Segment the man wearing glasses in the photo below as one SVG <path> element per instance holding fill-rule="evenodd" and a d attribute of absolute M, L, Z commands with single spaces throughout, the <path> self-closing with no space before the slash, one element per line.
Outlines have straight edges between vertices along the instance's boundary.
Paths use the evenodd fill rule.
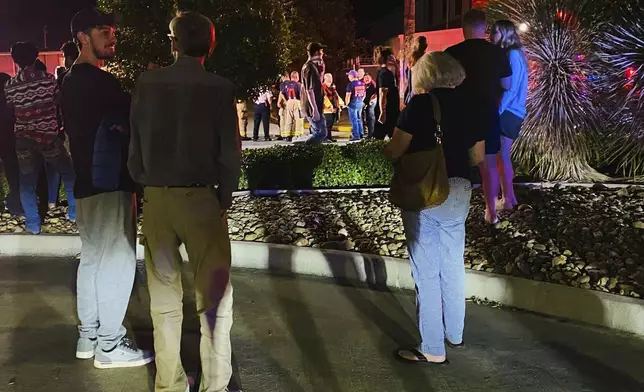
<path fill-rule="evenodd" d="M 132 136 L 128 166 L 134 180 L 145 187 L 143 232 L 146 239 L 145 256 L 151 305 L 157 368 L 155 391 L 189 391 L 188 379 L 180 361 L 181 330 L 183 318 L 180 243 L 185 245 L 194 276 L 197 312 L 200 320 L 202 334 L 200 348 L 202 370 L 201 391 L 225 392 L 232 374 L 230 333 L 232 325 L 233 290 L 230 281 L 231 252 L 227 229 L 227 210 L 232 206 L 232 192 L 237 188 L 240 171 L 241 155 L 236 110 L 235 87 L 231 82 L 206 70 L 203 65 L 215 47 L 215 29 L 211 21 L 203 15 L 186 11 L 175 17 L 170 24 L 171 47 L 175 60 L 174 65 L 145 72 L 137 82 L 132 104 L 131 123 Z"/>
<path fill-rule="evenodd" d="M 80 264 L 77 275 L 77 309 L 80 322 L 76 357 L 83 359 L 94 358 L 94 366 L 103 369 L 141 366 L 152 362 L 154 357 L 151 353 L 137 349 L 126 335 L 126 330 L 122 325 L 132 290 L 136 266 L 136 222 L 135 185 L 127 171 L 128 125 L 130 98 L 113 75 L 100 69 L 103 61 L 114 57 L 116 41 L 114 31 L 114 18 L 95 9 L 86 9 L 75 15 L 71 24 L 72 35 L 81 53 L 65 76 L 62 85 L 62 106 L 66 133 L 69 137 L 71 154 L 76 175 L 75 188 L 77 223 L 82 244 Z"/>

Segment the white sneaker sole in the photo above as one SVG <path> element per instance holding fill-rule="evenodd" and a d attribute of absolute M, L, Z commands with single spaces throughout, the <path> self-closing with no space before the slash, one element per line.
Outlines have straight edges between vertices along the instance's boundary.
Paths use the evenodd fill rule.
<path fill-rule="evenodd" d="M 130 362 L 123 362 L 103 363 L 97 360 L 94 360 L 94 367 L 98 369 L 103 369 L 124 368 L 128 368 L 144 366 L 154 361 L 154 355 L 152 357 Z"/>
<path fill-rule="evenodd" d="M 94 351 L 90 351 L 84 352 L 77 351 L 76 354 L 76 358 L 79 359 L 90 359 L 94 357 L 95 356 L 95 352 Z"/>

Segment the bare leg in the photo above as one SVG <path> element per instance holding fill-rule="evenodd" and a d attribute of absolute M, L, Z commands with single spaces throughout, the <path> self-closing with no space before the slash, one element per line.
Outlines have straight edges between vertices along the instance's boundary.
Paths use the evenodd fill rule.
<path fill-rule="evenodd" d="M 513 140 L 503 136 L 501 138 L 501 149 L 499 155 L 499 172 L 501 180 L 502 198 L 502 204 L 504 209 L 513 209 L 518 203 L 515 196 L 513 183 L 514 177 L 514 172 L 511 157 L 511 151 Z"/>
<path fill-rule="evenodd" d="M 500 182 L 497 164 L 497 157 L 495 153 L 494 155 L 486 155 L 483 164 L 479 165 L 481 173 L 485 203 L 486 204 L 485 217 L 486 222 L 492 224 L 497 222 L 496 203 L 498 199 L 500 189 Z"/>

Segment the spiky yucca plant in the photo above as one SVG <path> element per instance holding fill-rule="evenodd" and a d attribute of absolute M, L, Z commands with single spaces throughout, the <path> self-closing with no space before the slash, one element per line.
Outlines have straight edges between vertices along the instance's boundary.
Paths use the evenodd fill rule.
<path fill-rule="evenodd" d="M 620 7 L 615 22 L 599 39 L 597 45 L 598 54 L 601 61 L 600 66 L 603 75 L 600 84 L 608 100 L 616 105 L 616 110 L 610 114 L 609 119 L 615 127 L 615 131 L 611 138 L 608 150 L 608 160 L 622 170 L 624 174 L 635 177 L 644 175 L 644 12 L 639 0 L 628 0 Z"/>
<path fill-rule="evenodd" d="M 602 20 L 594 20 L 594 4 L 589 0 L 491 0 L 488 6 L 489 15 L 495 19 L 508 18 L 517 24 L 526 23 L 529 30 L 521 35 L 529 61 L 530 90 L 527 104 L 528 114 L 520 137 L 515 144 L 513 154 L 519 166 L 530 168 L 533 174 L 541 178 L 551 180 L 590 181 L 602 180 L 606 178 L 590 166 L 599 151 L 598 140 L 600 129 L 598 113 L 595 103 L 595 91 L 588 78 L 594 69 L 591 61 L 593 57 L 592 44 L 602 27 Z"/>

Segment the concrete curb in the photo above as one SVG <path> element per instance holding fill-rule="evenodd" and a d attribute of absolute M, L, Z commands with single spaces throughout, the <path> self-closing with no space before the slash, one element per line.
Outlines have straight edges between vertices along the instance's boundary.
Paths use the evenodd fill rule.
<path fill-rule="evenodd" d="M 644 301 L 601 292 L 489 273 L 467 270 L 466 295 L 484 298 L 506 305 L 551 316 L 587 323 L 644 336 Z M 415 286 L 407 260 L 349 252 L 304 248 L 262 243 L 232 242 L 233 267 L 266 270 L 286 274 L 299 274 L 363 282 L 373 285 L 413 290 Z M 0 256 L 75 257 L 80 251 L 80 240 L 78 236 L 48 235 L 32 236 L 16 234 L 2 234 L 0 238 Z M 137 255 L 140 260 L 143 256 L 143 247 L 138 244 Z M 187 259 L 185 250 L 181 249 L 183 257 Z"/>
<path fill-rule="evenodd" d="M 389 187 L 365 187 L 363 188 L 340 188 L 318 189 L 282 190 L 247 190 L 237 191 L 233 193 L 234 197 L 251 195 L 256 196 L 272 196 L 284 194 L 295 194 L 304 195 L 330 193 L 338 193 L 354 191 L 380 192 L 385 191 L 389 191 Z M 559 185 L 562 188 L 578 187 L 585 188 L 591 188 L 595 186 L 595 183 L 577 183 L 555 182 L 528 182 L 526 183 L 514 183 L 518 187 L 526 187 L 532 189 L 540 189 L 538 188 L 549 189 Z M 602 183 L 608 190 L 621 189 L 629 187 L 644 188 L 644 184 L 638 183 Z M 474 189 L 480 188 L 481 184 L 473 184 Z"/>

